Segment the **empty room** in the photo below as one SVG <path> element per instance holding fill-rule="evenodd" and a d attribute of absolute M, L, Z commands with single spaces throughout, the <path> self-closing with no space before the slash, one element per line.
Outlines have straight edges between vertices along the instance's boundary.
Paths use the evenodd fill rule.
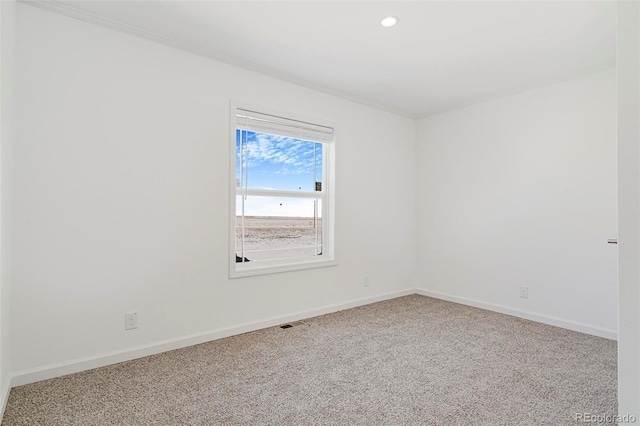
<path fill-rule="evenodd" d="M 634 1 L 98 1 L 12 0 L 0 2 L 0 416 L 3 425 L 508 425 L 634 424 L 640 422 L 640 5 Z"/>

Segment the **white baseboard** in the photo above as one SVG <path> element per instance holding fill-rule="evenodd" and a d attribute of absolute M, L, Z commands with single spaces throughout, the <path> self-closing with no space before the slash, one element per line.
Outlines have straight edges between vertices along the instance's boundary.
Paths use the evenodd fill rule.
<path fill-rule="evenodd" d="M 4 383 L 0 383 L 0 424 L 2 421 L 8 400 L 11 388 L 11 379 L 7 379 Z"/>
<path fill-rule="evenodd" d="M 488 310 L 513 316 L 545 324 L 606 338 L 614 340 L 617 340 L 618 334 L 616 330 L 607 329 L 585 324 L 522 310 L 516 309 L 472 299 L 455 296 L 441 292 L 422 289 L 415 289 L 416 293 L 422 295 L 444 300 Z"/>
<path fill-rule="evenodd" d="M 387 293 L 376 296 L 359 299 L 348 302 L 270 318 L 240 325 L 193 334 L 172 339 L 168 339 L 154 343 L 77 359 L 13 373 L 10 382 L 5 384 L 0 393 L 3 413 L 11 386 L 18 386 L 118 363 L 202 343 L 291 322 L 331 313 L 355 307 L 413 294 L 418 294 L 501 313 L 550 325 L 611 339 L 617 340 L 617 331 L 606 329 L 566 320 L 471 299 L 464 298 L 435 291 L 420 289 L 408 289 L 401 291 Z"/>
<path fill-rule="evenodd" d="M 263 320 L 220 329 L 203 332 L 177 338 L 165 340 L 150 344 L 73 360 L 66 362 L 51 364 L 45 366 L 13 373 L 11 380 L 11 386 L 19 386 L 39 381 L 139 358 L 227 337 L 304 319 L 335 312 L 351 308 L 407 295 L 415 294 L 414 288 L 401 291 L 387 293 L 376 296 L 354 300 L 349 302 L 319 308 L 270 318 Z"/>

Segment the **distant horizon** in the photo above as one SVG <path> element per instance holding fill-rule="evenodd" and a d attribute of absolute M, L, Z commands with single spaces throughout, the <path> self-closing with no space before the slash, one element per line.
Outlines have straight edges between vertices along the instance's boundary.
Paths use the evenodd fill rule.
<path fill-rule="evenodd" d="M 316 182 L 322 182 L 323 148 L 321 143 L 287 137 L 236 129 L 236 187 L 247 187 L 251 189 L 313 193 L 316 187 Z M 322 203 L 319 199 L 276 196 L 248 196 L 244 201 L 244 215 L 255 217 L 271 217 L 278 218 L 287 217 L 314 218 L 316 209 L 314 202 Z M 236 215 L 242 215 L 243 200 L 238 195 L 236 205 Z M 321 216 L 321 205 L 318 205 L 317 214 Z"/>

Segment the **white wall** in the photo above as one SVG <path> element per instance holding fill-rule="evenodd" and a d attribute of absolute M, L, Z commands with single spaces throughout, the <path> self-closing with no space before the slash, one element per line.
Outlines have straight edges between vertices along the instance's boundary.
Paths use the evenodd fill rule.
<path fill-rule="evenodd" d="M 619 414 L 630 414 L 640 418 L 640 262 L 640 151 L 640 5 L 636 2 L 618 2 L 617 42 L 618 128 L 619 224 L 619 331 L 618 354 L 618 382 Z"/>
<path fill-rule="evenodd" d="M 439 296 L 613 338 L 617 330 L 616 245 L 607 245 L 607 239 L 617 237 L 616 101 L 615 71 L 611 70 L 558 84 L 536 89 L 420 120 L 418 127 L 417 167 L 418 171 L 418 287 Z M 529 286 L 529 299 L 519 298 L 519 286 Z"/>
<path fill-rule="evenodd" d="M 611 337 L 616 333 L 616 248 L 604 243 L 616 235 L 615 76 L 609 71 L 420 120 L 416 152 L 415 122 L 181 51 L 17 4 L 14 107 L 13 181 L 7 189 L 6 138 L 2 139 L 2 242 L 7 243 L 7 230 L 13 230 L 13 260 L 1 265 L 14 265 L 11 301 L 11 369 L 19 384 L 167 347 L 214 336 L 208 332 L 283 316 L 293 317 L 414 287 L 413 265 L 418 265 L 418 286 L 431 294 L 508 311 Z M 236 99 L 336 122 L 338 135 L 337 242 L 338 267 L 235 280 L 227 280 L 228 99 Z M 123 312 L 140 311 L 140 329 L 124 332 Z M 0 340 L 1 375 L 8 367 L 6 340 Z M 7 316 L 7 282 L 3 279 L 1 315 Z M 518 299 L 517 287 L 529 285 L 530 299 Z M 370 275 L 371 287 L 362 287 L 362 275 Z M 14 215 L 13 227 L 4 223 Z"/>
<path fill-rule="evenodd" d="M 10 317 L 11 243 L 11 164 L 12 118 L 11 114 L 13 53 L 14 11 L 15 3 L 11 1 L 2 1 L 0 5 L 0 416 L 2 415 L 10 390 Z"/>
<path fill-rule="evenodd" d="M 285 315 L 299 313 L 411 288 L 413 284 L 414 162 L 415 122 L 410 120 L 181 51 L 19 4 L 17 11 L 15 99 L 16 142 L 14 148 L 14 283 L 12 297 L 12 367 L 20 383 L 45 377 L 57 367 L 82 359 Z M 340 266 L 233 280 L 228 280 L 229 99 L 240 100 L 333 122 L 337 132 L 336 250 Z M 141 328 L 124 332 L 124 312 L 137 309 Z M 370 288 L 361 285 L 364 274 L 370 275 Z"/>

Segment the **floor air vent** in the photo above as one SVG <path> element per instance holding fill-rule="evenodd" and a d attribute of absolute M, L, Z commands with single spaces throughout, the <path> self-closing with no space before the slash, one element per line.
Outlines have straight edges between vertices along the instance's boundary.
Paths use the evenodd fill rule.
<path fill-rule="evenodd" d="M 298 321 L 296 322 L 295 322 L 287 324 L 280 326 L 281 329 L 286 329 L 291 328 L 295 326 L 303 325 L 304 324 L 302 321 Z"/>

